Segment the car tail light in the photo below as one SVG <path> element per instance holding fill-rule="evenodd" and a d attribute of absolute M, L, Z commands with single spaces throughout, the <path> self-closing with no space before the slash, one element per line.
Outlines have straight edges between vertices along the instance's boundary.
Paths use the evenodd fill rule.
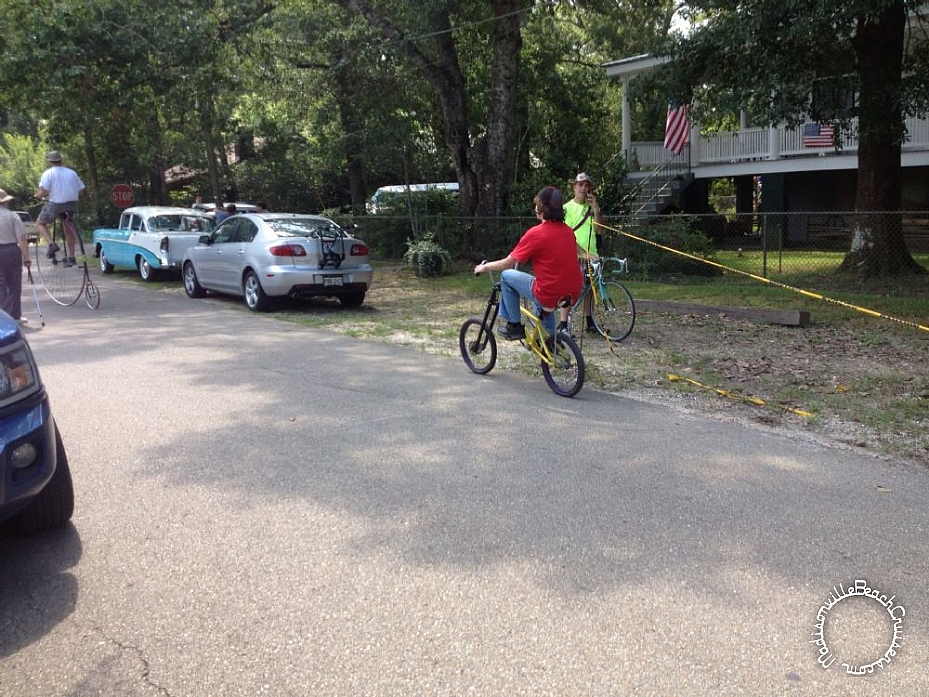
<path fill-rule="evenodd" d="M 272 246 L 269 250 L 269 252 L 272 256 L 289 257 L 304 257 L 308 255 L 305 248 L 297 244 L 284 244 Z"/>
<path fill-rule="evenodd" d="M 166 253 L 169 248 L 169 236 L 165 236 L 161 239 L 160 246 L 160 250 Z"/>
<path fill-rule="evenodd" d="M 359 243 L 351 245 L 350 256 L 365 256 L 369 254 L 369 249 L 367 245 Z"/>

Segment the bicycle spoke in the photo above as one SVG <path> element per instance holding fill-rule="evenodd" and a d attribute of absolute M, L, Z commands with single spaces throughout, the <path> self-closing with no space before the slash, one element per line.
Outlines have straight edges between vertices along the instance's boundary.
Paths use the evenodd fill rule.
<path fill-rule="evenodd" d="M 39 278 L 49 297 L 57 303 L 64 306 L 74 305 L 81 296 L 89 279 L 87 269 L 87 258 L 82 240 L 74 227 L 70 242 L 66 241 L 63 225 L 60 220 L 55 222 L 52 231 L 52 246 L 43 239 L 38 239 L 34 248 L 34 262 Z M 99 293 L 95 301 L 99 307 Z M 89 306 L 92 299 L 88 299 Z"/>
<path fill-rule="evenodd" d="M 85 291 L 85 297 L 88 307 L 95 309 L 99 308 L 100 304 L 100 295 L 97 287 L 87 276 L 86 280 Z"/>
<path fill-rule="evenodd" d="M 551 389 L 557 394 L 567 397 L 573 397 L 581 390 L 585 379 L 585 365 L 582 353 L 574 340 L 570 337 L 562 334 L 555 338 L 554 354 L 550 365 L 546 362 L 542 362 L 542 371 L 546 381 Z"/>
<path fill-rule="evenodd" d="M 62 248 L 57 251 L 49 251 L 49 246 L 41 240 L 35 248 L 34 262 L 39 279 L 50 298 L 59 304 L 67 306 L 75 303 L 83 290 L 85 279 L 83 263 L 74 258 L 73 262 L 68 259 L 63 246 L 57 245 Z"/>
<path fill-rule="evenodd" d="M 631 295 L 623 285 L 616 281 L 606 281 L 600 287 L 597 300 L 592 309 L 593 319 L 597 329 L 604 337 L 613 342 L 619 342 L 628 337 L 634 327 L 635 317 L 635 311 L 634 302 Z"/>

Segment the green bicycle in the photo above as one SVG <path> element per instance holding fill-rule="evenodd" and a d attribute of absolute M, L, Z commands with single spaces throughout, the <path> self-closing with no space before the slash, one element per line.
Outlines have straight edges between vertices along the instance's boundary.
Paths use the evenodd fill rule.
<path fill-rule="evenodd" d="M 602 257 L 596 261 L 588 260 L 584 281 L 584 287 L 579 298 L 572 308 L 569 325 L 574 336 L 580 336 L 585 329 L 585 305 L 589 305 L 594 329 L 611 343 L 619 343 L 629 336 L 634 328 L 636 313 L 634 300 L 628 289 L 620 281 L 608 277 L 621 273 L 628 273 L 628 258 Z"/>
<path fill-rule="evenodd" d="M 585 378 L 585 363 L 580 349 L 574 339 L 564 332 L 558 332 L 554 337 L 544 328 L 543 320 L 555 309 L 543 307 L 538 313 L 522 305 L 521 311 L 525 324 L 525 337 L 519 341 L 525 348 L 539 357 L 541 370 L 548 386 L 558 395 L 568 397 L 576 396 L 583 386 Z M 459 336 L 459 346 L 463 360 L 472 372 L 483 375 L 488 373 L 494 368 L 497 357 L 497 344 L 493 329 L 499 310 L 500 286 L 499 280 L 494 280 L 493 272 L 489 272 L 492 288 L 483 318 L 470 318 L 463 323 Z M 570 301 L 566 299 L 562 307 L 570 307 Z"/>

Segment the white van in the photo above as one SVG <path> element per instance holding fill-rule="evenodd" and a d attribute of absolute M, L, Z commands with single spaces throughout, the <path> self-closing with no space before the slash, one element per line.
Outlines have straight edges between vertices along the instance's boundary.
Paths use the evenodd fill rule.
<path fill-rule="evenodd" d="M 453 195 L 458 195 L 460 185 L 456 182 L 446 182 L 444 183 L 433 183 L 402 185 L 391 185 L 378 188 L 366 206 L 368 213 L 376 213 L 386 207 L 397 208 L 403 204 L 406 196 L 417 197 L 432 193 L 447 193 Z"/>

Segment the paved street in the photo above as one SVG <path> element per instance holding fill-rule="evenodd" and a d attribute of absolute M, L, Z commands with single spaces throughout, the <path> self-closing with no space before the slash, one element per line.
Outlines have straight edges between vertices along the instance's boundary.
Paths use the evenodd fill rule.
<path fill-rule="evenodd" d="M 470 373 L 458 357 L 439 357 L 286 323 L 223 299 L 188 300 L 181 290 L 158 289 L 95 273 L 104 300 L 100 309 L 57 307 L 43 297 L 47 326 L 39 329 L 30 287 L 23 289 L 30 337 L 68 451 L 77 498 L 73 525 L 58 533 L 24 539 L 0 532 L 0 696 L 511 695 L 929 695 L 929 534 L 929 475 L 921 469 L 762 430 L 716 422 L 585 388 L 574 401 L 555 396 L 541 379 L 498 370 L 483 378 Z M 902 647 L 870 676 L 850 676 L 842 665 L 863 666 L 884 656 L 902 626 Z M 888 598 L 890 608 L 859 592 L 829 603 L 833 587 L 847 589 L 859 578 Z M 824 670 L 813 637 L 818 614 L 833 663 Z"/>

